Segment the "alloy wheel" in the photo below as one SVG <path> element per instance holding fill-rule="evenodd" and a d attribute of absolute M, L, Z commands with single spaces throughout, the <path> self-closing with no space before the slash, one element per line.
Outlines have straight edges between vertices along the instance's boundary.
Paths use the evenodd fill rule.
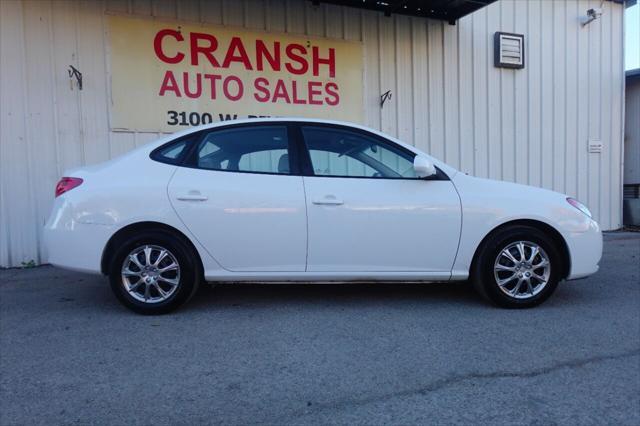
<path fill-rule="evenodd" d="M 525 299 L 533 297 L 540 293 L 546 286 L 550 279 L 551 265 L 549 257 L 541 246 L 531 241 L 516 241 L 506 246 L 498 255 L 494 264 L 494 277 L 501 291 L 510 297 L 518 299 Z"/>
<path fill-rule="evenodd" d="M 180 281 L 180 266 L 175 256 L 168 249 L 155 245 L 145 245 L 134 249 L 124 259 L 121 270 L 122 285 L 130 296 L 139 301 L 152 304 L 162 302 L 170 298 L 177 291 Z"/>

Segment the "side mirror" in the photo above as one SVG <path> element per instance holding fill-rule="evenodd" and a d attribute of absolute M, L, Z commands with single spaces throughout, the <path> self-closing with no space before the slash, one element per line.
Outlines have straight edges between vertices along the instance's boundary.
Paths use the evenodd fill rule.
<path fill-rule="evenodd" d="M 434 165 L 426 156 L 416 155 L 414 159 L 414 169 L 416 176 L 420 178 L 424 178 L 432 176 L 436 174 L 436 169 Z"/>

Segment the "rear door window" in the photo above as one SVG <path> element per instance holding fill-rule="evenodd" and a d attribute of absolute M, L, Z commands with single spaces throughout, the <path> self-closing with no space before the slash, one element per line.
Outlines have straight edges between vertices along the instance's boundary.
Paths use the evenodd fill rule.
<path fill-rule="evenodd" d="M 265 173 L 274 174 L 291 174 L 287 127 L 283 125 L 271 125 L 269 126 L 251 126 L 227 129 L 213 130 L 205 135 L 196 150 L 191 165 L 203 169 L 236 172 Z"/>

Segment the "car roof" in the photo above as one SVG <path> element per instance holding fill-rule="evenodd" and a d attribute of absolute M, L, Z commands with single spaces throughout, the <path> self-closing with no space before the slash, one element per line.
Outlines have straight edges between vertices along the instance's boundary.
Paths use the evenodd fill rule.
<path fill-rule="evenodd" d="M 283 122 L 299 122 L 306 123 L 329 124 L 337 125 L 359 129 L 371 132 L 390 139 L 390 136 L 377 131 L 373 129 L 356 123 L 344 121 L 313 118 L 297 117 L 255 117 L 257 118 L 252 118 L 228 120 L 192 127 L 179 132 L 174 133 L 171 135 L 177 137 L 203 130 L 232 125 L 245 124 Z"/>

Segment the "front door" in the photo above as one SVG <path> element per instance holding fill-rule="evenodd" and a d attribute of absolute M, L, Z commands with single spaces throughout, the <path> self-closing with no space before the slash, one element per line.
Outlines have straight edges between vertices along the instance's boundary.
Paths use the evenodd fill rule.
<path fill-rule="evenodd" d="M 413 154 L 399 146 L 376 136 L 339 127 L 321 126 L 302 126 L 302 132 L 309 155 L 313 176 L 304 177 L 308 212 L 308 256 L 307 271 L 326 272 L 429 272 L 446 277 L 451 270 L 457 252 L 461 223 L 460 201 L 454 186 L 444 175 L 435 180 L 417 179 L 413 170 Z"/>

